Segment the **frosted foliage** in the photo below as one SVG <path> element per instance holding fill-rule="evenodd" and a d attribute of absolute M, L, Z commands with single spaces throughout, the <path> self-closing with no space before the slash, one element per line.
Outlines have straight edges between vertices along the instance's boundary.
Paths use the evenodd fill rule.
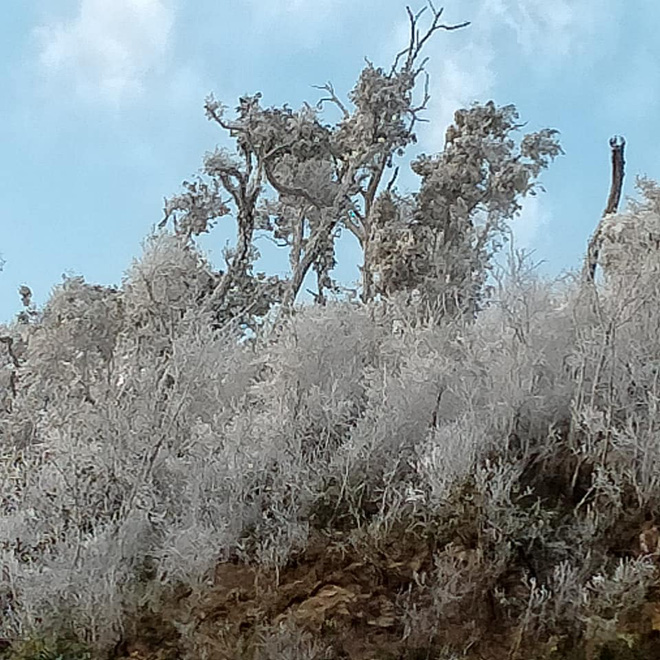
<path fill-rule="evenodd" d="M 535 194 L 539 186 L 536 179 L 549 162 L 562 153 L 554 130 L 546 129 L 523 137 L 518 146 L 513 138 L 521 126 L 514 106 L 497 107 L 492 101 L 483 105 L 475 104 L 470 108 L 456 111 L 454 123 L 447 129 L 445 151 L 435 156 L 421 155 L 410 166 L 422 179 L 419 192 L 415 194 L 412 209 L 409 201 L 400 200 L 389 191 L 382 193 L 376 203 L 372 254 L 379 292 L 389 294 L 404 289 L 419 289 L 428 304 L 441 314 L 463 311 L 473 316 L 484 292 L 484 285 L 492 256 L 501 248 L 505 236 L 506 223 L 519 213 L 523 196 Z"/>
<path fill-rule="evenodd" d="M 597 594 L 575 605 L 579 621 L 610 616 L 599 604 L 619 593 L 633 604 L 646 580 L 643 567 L 615 569 L 595 549 L 617 521 L 629 491 L 646 507 L 660 502 L 653 406 L 659 391 L 648 357 L 657 353 L 657 305 L 650 299 L 629 312 L 627 342 L 618 344 L 614 363 L 603 351 L 602 324 L 621 317 L 616 296 L 603 307 L 604 320 L 583 313 L 584 305 L 571 287 L 543 281 L 519 258 L 497 277 L 497 299 L 469 325 L 454 321 L 438 325 L 414 318 L 414 307 L 336 303 L 297 310 L 250 344 L 209 325 L 207 316 L 186 303 L 205 271 L 202 259 L 171 237 L 153 245 L 127 277 L 122 292 L 91 291 L 80 283 L 68 283 L 85 304 L 66 300 L 58 289 L 27 335 L 12 409 L 2 415 L 0 550 L 5 568 L 0 583 L 1 635 L 12 635 L 33 625 L 50 626 L 65 618 L 100 648 L 109 648 L 119 637 L 123 619 L 140 598 L 156 598 L 162 584 L 180 581 L 202 590 L 218 561 L 240 558 L 280 569 L 319 529 L 350 526 L 384 529 L 415 511 L 442 517 L 453 505 L 466 525 L 477 525 L 486 563 L 447 556 L 437 562 L 437 579 L 460 567 L 461 581 L 428 587 L 437 612 L 449 611 L 498 578 L 515 556 L 515 542 L 538 549 L 545 562 L 529 602 L 560 621 L 552 599 L 570 598 L 560 569 L 581 547 L 576 592 Z M 112 315 L 119 298 L 124 309 L 108 338 L 92 317 L 85 321 L 108 353 L 88 347 L 90 400 L 72 396 L 76 381 L 67 384 L 45 357 L 62 336 L 57 313 Z M 559 529 L 529 488 L 560 472 L 568 454 L 593 466 L 587 502 Z M 575 416 L 575 444 L 558 430 Z M 36 407 L 33 382 L 52 396 Z M 19 445 L 19 428 L 30 427 L 31 442 Z M 86 339 L 72 331 L 65 341 L 73 345 Z M 592 577 L 610 575 L 607 590 Z M 538 464 L 540 482 L 527 480 Z M 604 389 L 614 367 L 613 390 Z M 47 388 L 62 378 L 57 395 Z M 394 336 L 391 323 L 404 319 Z"/>
<path fill-rule="evenodd" d="M 69 396 L 75 381 L 61 384 L 62 396 L 53 396 L 51 364 L 40 357 L 49 355 L 49 340 L 56 349 L 62 336 L 58 313 L 74 306 L 73 296 L 64 309 L 62 295 L 57 290 L 46 308 L 43 324 L 35 327 L 20 374 L 20 385 L 11 416 L 3 421 L 6 439 L 16 441 L 20 417 L 30 420 L 33 443 L 18 456 L 7 448 L 2 461 L 3 498 L 0 525 L 4 555 L 15 569 L 4 586 L 13 615 L 4 618 L 5 632 L 34 623 L 38 615 L 45 625 L 56 625 L 58 614 L 43 618 L 44 611 L 57 602 L 63 618 L 68 613 L 101 647 L 116 639 L 124 601 L 144 566 L 156 558 L 163 572 L 190 578 L 207 571 L 223 548 L 234 546 L 243 527 L 232 524 L 237 507 L 234 475 L 225 459 L 209 463 L 209 455 L 218 450 L 217 425 L 227 425 L 255 373 L 247 350 L 213 333 L 203 319 L 191 319 L 169 347 L 170 363 L 149 363 L 141 351 L 152 355 L 153 344 L 142 349 L 120 332 L 111 361 L 123 365 L 118 378 L 102 379 L 105 391 L 95 390 L 93 403 Z M 171 372 L 176 373 L 176 409 L 169 409 L 159 383 Z M 37 394 L 50 396 L 45 409 L 27 406 L 36 397 L 31 383 L 41 383 Z M 78 335 L 72 335 L 64 347 L 77 350 Z M 112 369 L 99 359 L 90 372 Z M 85 299 L 87 288 L 65 289 Z M 207 504 L 215 492 L 219 498 L 215 510 Z M 225 479 L 228 496 L 223 496 L 217 486 Z M 48 575 L 48 587 L 38 590 L 45 571 Z M 89 306 L 77 305 L 83 321 Z M 190 519 L 200 521 L 191 537 Z M 94 357 L 91 348 L 80 356 Z M 158 328 L 151 328 L 151 337 L 158 336 Z M 186 455 L 190 458 L 184 462 L 173 460 Z M 77 329 L 74 317 L 67 322 Z"/>
<path fill-rule="evenodd" d="M 363 156 L 367 153 L 375 137 L 397 149 L 402 149 L 415 140 L 406 122 L 412 106 L 412 91 L 415 85 L 415 79 L 412 73 L 404 70 L 394 76 L 368 63 L 361 73 L 358 82 L 348 97 L 356 106 L 356 111 L 340 123 L 334 139 L 340 153 Z"/>
<path fill-rule="evenodd" d="M 643 602 L 646 590 L 654 572 L 653 563 L 647 559 L 642 559 L 635 561 L 620 561 L 611 575 L 595 574 L 590 580 L 588 585 L 592 607 L 600 609 L 599 614 L 607 616 L 615 612 L 618 617 L 622 617 Z"/>
<path fill-rule="evenodd" d="M 545 597 L 534 602 L 534 615 L 547 629 L 565 632 L 584 629 L 590 639 L 600 644 L 617 639 L 618 623 L 625 620 L 628 615 L 637 611 L 644 601 L 646 591 L 653 578 L 654 566 L 647 558 L 631 560 L 621 560 L 613 567 L 589 574 L 583 567 L 565 560 L 557 565 L 544 588 Z"/>
<path fill-rule="evenodd" d="M 307 393 L 318 392 L 317 396 L 334 397 L 336 401 L 358 402 L 364 385 L 360 382 L 366 367 L 374 364 L 379 346 L 385 335 L 384 328 L 375 326 L 365 311 L 348 307 L 342 307 L 336 310 L 315 309 L 306 311 L 303 317 L 294 316 L 283 339 L 265 350 L 263 358 L 270 366 L 268 379 L 253 390 L 264 396 L 303 396 Z M 284 391 L 292 385 L 296 384 L 295 391 Z"/>
<path fill-rule="evenodd" d="M 24 404 L 43 409 L 51 402 L 66 396 L 78 401 L 91 400 L 96 396 L 103 395 L 115 347 L 123 322 L 120 293 L 115 289 L 86 284 L 82 277 L 73 277 L 56 287 L 44 308 L 38 326 L 25 327 L 24 340 L 16 338 L 21 344 L 20 359 L 26 369 L 21 377 L 25 399 Z"/>
<path fill-rule="evenodd" d="M 443 501 L 449 494 L 456 483 L 461 481 L 471 474 L 473 470 L 484 439 L 483 434 L 484 430 L 479 428 L 477 421 L 466 415 L 458 422 L 449 422 L 433 432 L 426 444 L 422 448 L 417 469 L 430 488 L 430 497 L 437 502 Z"/>
<path fill-rule="evenodd" d="M 231 210 L 222 200 L 221 193 L 217 182 L 208 183 L 202 180 L 195 180 L 183 184 L 185 191 L 166 200 L 164 211 L 166 218 L 172 218 L 176 235 L 188 237 L 208 233 L 218 218 L 228 214 Z M 218 152 L 215 157 L 219 159 L 224 156 L 224 152 Z"/>
<path fill-rule="evenodd" d="M 145 334 L 153 331 L 148 324 L 158 324 L 164 328 L 173 329 L 180 323 L 187 310 L 195 307 L 205 293 L 209 294 L 215 283 L 215 277 L 207 263 L 200 253 L 180 237 L 163 233 L 149 237 L 142 256 L 126 274 L 124 285 L 124 304 L 127 317 L 139 333 L 140 326 L 147 326 Z"/>
<path fill-rule="evenodd" d="M 447 632 L 441 621 L 469 621 L 469 645 L 447 645 L 445 657 L 463 657 L 485 621 L 498 620 L 518 637 L 508 655 L 522 658 L 525 641 L 563 635 L 610 641 L 624 618 L 638 611 L 656 577 L 660 499 L 660 278 L 660 186 L 644 178 L 637 183 L 643 198 L 604 220 L 602 231 L 606 286 L 580 287 L 574 273 L 552 282 L 540 277 L 525 254 L 512 249 L 505 267 L 492 264 L 525 197 L 538 192 L 540 173 L 562 152 L 553 129 L 522 135 L 516 107 L 480 103 L 456 112 L 443 152 L 414 159 L 420 190 L 404 196 L 384 174 L 415 140 L 414 127 L 428 99 L 412 100 L 424 63 L 415 61 L 426 38 L 441 25 L 438 11 L 426 37 L 410 9 L 411 43 L 388 71 L 367 63 L 345 105 L 328 82 L 318 106 L 262 108 L 259 94 L 240 98 L 233 120 L 212 96 L 205 105 L 208 116 L 234 139 L 235 152 L 219 148 L 204 157 L 202 172 L 166 203 L 165 218 L 117 288 L 88 285 L 81 277 L 65 278 L 38 311 L 27 286 L 19 290 L 25 309 L 0 335 L 0 641 L 70 628 L 102 658 L 123 638 L 139 611 L 155 612 L 170 586 L 191 587 L 191 613 L 218 575 L 218 563 L 254 568 L 265 583 L 304 569 L 321 542 L 347 558 L 363 547 L 386 559 L 404 629 L 403 642 L 418 650 Z M 261 641 L 254 658 L 330 657 L 335 651 L 297 628 L 274 624 L 259 637 L 258 620 L 246 636 Z M 361 302 L 328 301 L 324 292 L 340 293 L 333 279 L 336 240 L 343 230 L 353 233 L 364 255 Z M 229 215 L 236 221 L 236 245 L 224 252 L 226 268 L 215 272 L 194 240 Z M 258 230 L 287 250 L 291 272 L 284 279 L 254 272 Z M 315 305 L 294 304 L 310 270 L 316 273 Z M 334 126 L 320 121 L 325 102 L 341 113 Z"/>
<path fill-rule="evenodd" d="M 256 231 L 265 232 L 288 253 L 290 270 L 277 301 L 289 307 L 296 299 L 310 270 L 315 272 L 318 287 L 314 300 L 324 304 L 327 292 L 341 292 L 331 274 L 336 266 L 335 243 L 344 231 L 353 234 L 362 250 L 361 301 L 365 302 L 404 291 L 421 290 L 434 316 L 476 311 L 492 253 L 499 249 L 497 240 L 506 222 L 519 213 L 521 198 L 536 191 L 538 174 L 561 152 L 555 130 L 547 129 L 523 136 L 517 145 L 511 135 L 521 127 L 514 105 L 497 108 L 493 101 L 457 111 L 442 153 L 416 159 L 411 166 L 422 179 L 420 191 L 404 197 L 397 193 L 395 160 L 417 141 L 414 130 L 429 99 L 423 47 L 436 31 L 464 28 L 468 24 L 448 25 L 441 21 L 443 10 L 429 6 L 415 14 L 409 11 L 410 33 L 409 46 L 396 55 L 390 68 L 377 67 L 368 60 L 345 102 L 330 82 L 318 87 L 324 93 L 314 108 L 305 101 L 300 109 L 262 106 L 262 93 L 240 96 L 233 119 L 228 116 L 228 107 L 210 95 L 205 104 L 206 115 L 230 136 L 236 150 L 218 149 L 206 155 L 201 176 L 184 184 L 185 191 L 167 201 L 165 221 L 172 217 L 177 233 L 191 236 L 207 230 L 219 217 L 233 215 L 237 225 L 237 244 L 228 267 L 228 281 L 243 272 L 255 261 L 247 246 Z M 322 112 L 327 106 L 339 112 L 339 120 L 323 124 Z"/>
<path fill-rule="evenodd" d="M 602 236 L 601 261 L 606 278 L 613 283 L 620 282 L 621 277 L 642 276 L 646 273 L 656 273 L 660 263 L 660 187 L 653 181 L 641 178 L 637 182 L 637 187 L 642 196 L 642 200 L 631 200 L 626 210 L 606 217 L 601 228 Z"/>
<path fill-rule="evenodd" d="M 58 341 L 51 337 L 50 342 L 61 344 L 60 350 L 65 351 L 72 345 L 80 352 L 89 353 L 97 353 L 101 359 L 108 361 L 112 355 L 121 320 L 120 297 L 116 289 L 86 284 L 82 277 L 72 277 L 65 280 L 64 284 L 56 288 L 42 313 L 41 327 L 59 331 Z M 61 354 L 52 357 L 56 359 L 67 359 Z"/>

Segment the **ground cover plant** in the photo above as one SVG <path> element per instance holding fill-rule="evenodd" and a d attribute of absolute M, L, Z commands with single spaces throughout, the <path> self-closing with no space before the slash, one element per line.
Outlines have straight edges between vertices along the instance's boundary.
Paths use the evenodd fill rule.
<path fill-rule="evenodd" d="M 442 12 L 409 12 L 410 42 L 388 71 L 367 63 L 346 103 L 328 82 L 319 108 L 262 108 L 258 94 L 240 99 L 234 120 L 210 97 L 206 115 L 234 138 L 237 150 L 207 154 L 201 173 L 166 203 L 165 216 L 118 288 L 90 285 L 81 277 L 67 277 L 38 310 L 27 286 L 20 289 L 24 310 L 1 330 L 0 495 L 0 654 L 15 660 L 31 658 L 291 658 L 455 658 L 640 659 L 660 656 L 660 597 L 658 586 L 660 483 L 658 429 L 660 188 L 652 180 L 639 180 L 640 198 L 607 213 L 599 227 L 601 279 L 569 275 L 550 282 L 509 242 L 506 268 L 493 264 L 525 196 L 537 192 L 539 174 L 561 153 L 556 130 L 521 135 L 516 108 L 489 102 L 458 110 L 441 153 L 414 160 L 420 190 L 407 196 L 396 189 L 396 159 L 411 142 L 427 100 L 422 46 L 437 32 L 466 26 L 442 24 Z M 333 278 L 335 240 L 342 229 L 355 235 L 364 256 L 360 297 L 349 298 Z M 235 220 L 238 241 L 220 272 L 211 266 L 195 240 L 215 222 Z M 291 274 L 287 279 L 254 272 L 256 231 L 269 233 L 290 256 Z M 308 272 L 318 277 L 314 305 L 295 304 Z M 337 124 L 321 124 L 320 109 L 327 101 L 341 112 Z"/>

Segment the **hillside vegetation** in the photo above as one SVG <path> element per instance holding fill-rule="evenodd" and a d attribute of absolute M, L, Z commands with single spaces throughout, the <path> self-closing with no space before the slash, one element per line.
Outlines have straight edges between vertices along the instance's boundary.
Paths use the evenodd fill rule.
<path fill-rule="evenodd" d="M 443 152 L 413 161 L 421 189 L 407 196 L 381 178 L 399 149 L 414 141 L 413 126 L 419 110 L 410 96 L 423 67 L 415 62 L 426 37 L 416 29 L 422 15 L 410 12 L 411 42 L 388 73 L 367 64 L 351 97 L 350 111 L 329 84 L 323 88 L 344 117 L 336 126 L 321 125 L 314 110 L 262 109 L 258 95 L 241 99 L 236 120 L 225 120 L 219 103 L 207 100 L 207 113 L 236 139 L 236 151 L 208 154 L 201 174 L 167 203 L 165 218 L 117 288 L 87 284 L 82 277 L 65 278 L 41 310 L 32 305 L 29 287 L 20 287 L 24 310 L 0 331 L 0 654 L 9 660 L 339 659 L 642 660 L 660 657 L 660 454 L 658 406 L 660 402 L 660 187 L 650 180 L 639 180 L 640 198 L 602 223 L 601 279 L 591 282 L 573 272 L 554 282 L 541 277 L 525 255 L 511 248 L 505 269 L 492 264 L 525 195 L 535 193 L 538 175 L 561 150 L 550 128 L 516 140 L 517 114 L 512 106 L 478 105 L 457 112 Z M 347 297 L 331 276 L 337 229 L 354 234 L 364 253 L 360 299 Z M 213 270 L 195 240 L 222 217 L 236 219 L 238 240 L 222 271 Z M 290 278 L 254 274 L 256 231 L 270 233 L 290 254 Z M 306 275 L 317 273 L 315 304 L 295 304 Z M 441 27 L 436 11 L 428 36 Z"/>

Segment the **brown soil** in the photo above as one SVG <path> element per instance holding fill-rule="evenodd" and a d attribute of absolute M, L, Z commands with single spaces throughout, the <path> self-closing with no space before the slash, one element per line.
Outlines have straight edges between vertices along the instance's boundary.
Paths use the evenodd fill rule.
<path fill-rule="evenodd" d="M 415 587 L 415 577 L 432 569 L 433 541 L 420 535 L 400 533 L 390 536 L 388 543 L 379 546 L 365 536 L 363 542 L 350 542 L 347 537 L 339 535 L 331 537 L 319 534 L 311 540 L 305 552 L 291 561 L 277 576 L 274 571 L 238 563 L 221 563 L 216 568 L 213 587 L 201 596 L 176 589 L 170 593 L 161 611 L 142 615 L 133 635 L 123 643 L 122 654 L 115 657 L 145 660 L 175 660 L 194 650 L 199 655 L 204 650 L 209 658 L 228 659 L 260 657 L 256 653 L 262 637 L 272 630 L 283 627 L 310 634 L 333 650 L 333 657 L 363 659 L 379 658 L 426 657 L 414 654 L 414 642 L 404 639 L 404 630 L 397 595 Z"/>
<path fill-rule="evenodd" d="M 602 657 L 583 650 L 550 651 L 552 640 L 524 639 L 519 630 L 497 612 L 487 591 L 465 604 L 457 616 L 444 618 L 437 627 L 405 626 L 403 600 L 407 595 L 407 609 L 415 603 L 421 616 L 429 606 L 422 583 L 433 569 L 433 557 L 448 551 L 462 556 L 466 562 L 479 562 L 477 551 L 452 544 L 438 548 L 431 535 L 404 529 L 392 531 L 378 544 L 370 534 L 325 536 L 317 532 L 305 550 L 276 575 L 275 571 L 236 562 L 221 563 L 216 567 L 213 586 L 200 595 L 181 588 L 166 593 L 161 606 L 142 614 L 112 659 L 118 660 L 178 660 L 182 658 L 207 658 L 211 660 L 272 660 L 280 656 L 263 650 L 276 632 L 302 644 L 312 639 L 320 650 L 287 657 L 364 660 L 417 660 L 450 657 L 442 653 L 448 648 L 462 649 L 466 658 L 485 660 L 526 660 L 533 658 L 588 660 Z M 660 604 L 650 603 L 632 632 L 637 638 L 642 631 L 652 657 L 660 657 L 660 646 L 652 640 L 660 626 Z M 520 575 L 511 573 L 497 587 L 519 589 Z M 647 655 L 606 655 L 602 658 L 645 660 Z M 470 612 L 469 619 L 460 613 Z"/>

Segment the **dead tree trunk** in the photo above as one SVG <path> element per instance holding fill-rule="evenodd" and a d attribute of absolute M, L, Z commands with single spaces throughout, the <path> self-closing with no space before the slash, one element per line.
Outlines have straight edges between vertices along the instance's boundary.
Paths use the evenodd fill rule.
<path fill-rule="evenodd" d="M 624 155 L 625 139 L 620 136 L 615 136 L 610 139 L 612 172 L 610 191 L 606 207 L 595 231 L 589 242 L 583 274 L 585 281 L 593 283 L 595 279 L 595 275 L 602 244 L 602 236 L 603 220 L 609 215 L 617 212 L 620 200 L 624 176 Z"/>

